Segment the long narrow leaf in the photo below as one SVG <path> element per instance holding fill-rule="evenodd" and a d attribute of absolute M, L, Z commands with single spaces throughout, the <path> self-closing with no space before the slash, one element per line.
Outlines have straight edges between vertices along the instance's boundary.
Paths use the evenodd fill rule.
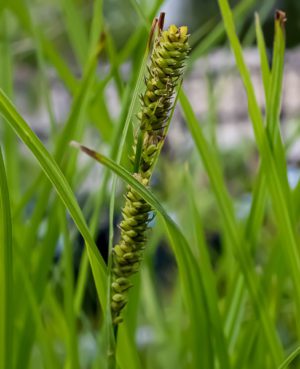
<path fill-rule="evenodd" d="M 241 237 L 238 226 L 233 211 L 233 207 L 226 189 L 218 163 L 214 154 L 210 148 L 204 137 L 198 122 L 188 100 L 183 91 L 180 91 L 180 102 L 185 115 L 187 124 L 192 135 L 196 146 L 205 166 L 206 170 L 211 182 L 220 210 L 222 214 L 227 231 L 230 236 L 230 240 L 233 251 L 238 260 L 251 296 L 252 302 L 260 318 L 266 340 L 269 346 L 271 355 L 275 365 L 279 363 L 283 354 L 279 340 L 274 327 L 266 311 L 266 302 L 263 295 L 259 291 L 257 284 L 257 278 L 255 274 L 249 253 L 248 246 L 244 247 L 247 241 L 243 240 L 241 245 Z"/>
<path fill-rule="evenodd" d="M 12 311 L 14 310 L 13 305 L 13 263 L 12 240 L 12 226 L 10 204 L 8 186 L 2 153 L 0 148 L 0 294 L 1 298 L 0 311 L 0 368 L 12 368 L 13 352 L 13 316 Z"/>
<path fill-rule="evenodd" d="M 44 172 L 56 190 L 61 200 L 68 210 L 75 223 L 86 242 L 91 265 L 93 271 L 98 294 L 100 299 L 100 303 L 104 306 L 106 299 L 106 283 L 105 264 L 99 252 L 89 231 L 76 199 L 64 175 L 53 158 L 38 138 L 19 114 L 5 94 L 0 89 L 0 113 L 7 121 L 15 131 L 16 133 L 27 146 L 39 162 Z"/>
<path fill-rule="evenodd" d="M 299 346 L 295 348 L 282 363 L 278 368 L 279 369 L 283 369 L 288 368 L 289 364 L 291 364 L 294 359 L 298 356 L 299 356 L 300 352 L 300 346 Z"/>
<path fill-rule="evenodd" d="M 251 119 L 257 145 L 261 156 L 263 169 L 267 176 L 267 182 L 270 193 L 279 231 L 284 242 L 285 246 L 282 250 L 286 256 L 286 260 L 289 264 L 295 290 L 295 298 L 298 309 L 300 305 L 300 287 L 298 282 L 300 270 L 300 259 L 293 221 L 293 211 L 290 196 L 290 191 L 287 180 L 287 175 L 284 154 L 280 141 L 279 128 L 275 128 L 276 142 L 273 142 L 272 135 L 265 131 L 262 115 L 258 105 L 250 75 L 244 59 L 241 46 L 236 33 L 232 13 L 227 0 L 219 0 L 219 3 L 226 30 L 236 62 L 241 77 L 247 94 L 249 115 Z M 269 116 L 274 125 L 278 123 L 279 106 L 278 106 L 281 93 L 280 88 L 282 77 L 282 48 L 284 48 L 284 41 L 278 44 L 278 51 L 279 55 L 276 75 L 272 76 L 273 80 L 273 87 L 275 90 L 269 98 L 268 104 L 270 108 Z M 277 12 L 277 21 L 276 25 L 277 33 L 280 32 L 279 38 L 283 38 L 284 15 Z"/>

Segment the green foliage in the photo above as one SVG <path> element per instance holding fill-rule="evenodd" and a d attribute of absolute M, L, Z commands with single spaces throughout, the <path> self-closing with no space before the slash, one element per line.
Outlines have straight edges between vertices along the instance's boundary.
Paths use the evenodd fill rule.
<path fill-rule="evenodd" d="M 130 2 L 133 18 L 137 20 L 131 35 L 122 47 L 112 32 L 103 11 L 103 1 L 51 1 L 22 0 L 0 2 L 0 369 L 79 368 L 190 368 L 191 369 L 296 368 L 299 366 L 300 321 L 299 184 L 293 190 L 288 182 L 287 156 L 291 144 L 283 142 L 280 125 L 282 82 L 284 77 L 285 17 L 282 12 L 276 12 L 272 63 L 269 65 L 262 24 L 274 1 L 242 0 L 231 10 L 227 0 L 218 0 L 222 20 L 215 17 L 194 32 L 191 38 L 192 51 L 187 68 L 192 69 L 199 58 L 221 42 L 228 40 L 248 99 L 248 113 L 254 133 L 254 142 L 240 155 L 235 147 L 226 158 L 234 157 L 238 165 L 251 160 L 251 155 L 260 157 L 256 169 L 248 169 L 243 174 L 234 172 L 233 178 L 228 178 L 227 169 L 233 163 L 225 158 L 224 149 L 218 143 L 216 132 L 218 99 L 211 95 L 211 115 L 201 123 L 189 98 L 189 93 L 184 84 L 177 97 L 187 127 L 186 140 L 192 139 L 193 149 L 177 147 L 170 139 L 168 145 L 179 157 L 171 159 L 167 149 L 158 157 L 167 129 L 174 129 L 166 111 L 171 107 L 167 98 L 160 107 L 161 99 L 154 94 L 173 94 L 176 83 L 152 86 L 159 69 L 145 81 L 149 92 L 142 95 L 143 113 L 138 117 L 138 97 L 142 91 L 149 51 L 147 46 L 151 23 L 163 1 L 144 0 Z M 114 223 L 119 221 L 123 202 L 124 184 L 131 187 L 127 197 L 136 203 L 142 203 L 147 211 L 152 207 L 158 216 L 149 223 L 148 240 L 140 275 L 134 277 L 134 285 L 128 293 L 129 302 L 122 315 L 124 322 L 120 324 L 116 343 L 110 327 L 109 275 L 104 250 L 109 246 L 111 256 L 112 244 L 120 245 Z M 35 131 L 19 104 L 17 75 L 24 65 L 36 71 L 33 84 L 26 80 L 26 102 L 38 109 L 41 105 L 47 114 L 46 124 Z M 265 114 L 260 109 L 249 71 L 243 55 L 243 45 L 249 43 L 255 33 L 261 66 L 261 78 L 265 96 Z M 52 78 L 59 82 L 71 101 L 64 117 L 56 113 L 51 92 Z M 236 210 L 241 198 L 231 185 L 242 178 L 251 194 L 250 209 L 241 217 Z M 184 58 L 169 47 L 154 54 L 159 68 L 164 67 L 164 57 L 175 57 L 178 71 Z M 100 163 L 86 157 L 68 145 L 74 139 L 98 150 L 82 148 Z M 130 159 L 133 145 L 136 148 L 134 162 L 136 173 L 141 168 L 141 178 L 132 174 Z M 99 229 L 107 224 L 109 243 L 105 236 L 96 241 Z M 155 162 L 157 169 L 151 190 L 147 187 Z M 114 85 L 116 96 L 112 104 L 108 93 Z M 248 22 L 256 7 L 259 10 L 250 26 Z M 211 240 L 215 236 L 220 240 L 220 249 Z M 142 134 L 136 134 L 141 118 Z"/>

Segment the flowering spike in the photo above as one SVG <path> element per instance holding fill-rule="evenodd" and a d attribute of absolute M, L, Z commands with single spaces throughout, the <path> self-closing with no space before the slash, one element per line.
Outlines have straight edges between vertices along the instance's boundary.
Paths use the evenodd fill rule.
<path fill-rule="evenodd" d="M 164 14 L 154 24 L 158 26 L 158 34 L 155 40 L 148 68 L 148 74 L 145 78 L 146 89 L 140 99 L 141 108 L 137 115 L 140 122 L 140 138 L 135 140 L 133 151 L 135 158 L 130 160 L 137 164 L 134 175 L 137 180 L 145 186 L 149 185 L 150 180 L 157 157 L 165 138 L 165 130 L 169 117 L 169 113 L 172 108 L 175 89 L 183 73 L 184 65 L 190 49 L 188 43 L 188 30 L 186 26 L 178 27 L 172 24 L 167 31 L 163 31 Z M 113 261 L 111 291 L 111 311 L 113 324 L 117 325 L 122 322 L 121 312 L 128 300 L 128 290 L 132 285 L 128 279 L 139 270 L 143 255 L 148 224 L 154 215 L 150 217 L 151 207 L 134 189 L 129 186 L 125 199 L 125 204 L 122 211 L 123 219 L 120 224 L 121 236 L 118 244 L 114 246 L 112 256 Z M 151 38 L 154 32 L 154 28 L 151 29 Z"/>

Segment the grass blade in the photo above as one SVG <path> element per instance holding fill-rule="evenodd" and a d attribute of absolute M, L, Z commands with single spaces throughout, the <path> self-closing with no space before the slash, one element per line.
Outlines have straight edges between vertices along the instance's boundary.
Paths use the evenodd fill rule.
<path fill-rule="evenodd" d="M 196 146 L 204 164 L 216 197 L 231 243 L 233 254 L 237 257 L 247 285 L 252 301 L 252 303 L 257 313 L 260 318 L 265 338 L 268 343 L 272 359 L 275 365 L 279 363 L 283 354 L 281 345 L 275 329 L 266 310 L 266 302 L 264 296 L 259 292 L 257 284 L 257 278 L 253 268 L 252 262 L 250 257 L 246 240 L 241 240 L 239 228 L 234 216 L 233 207 L 223 180 L 221 171 L 214 153 L 210 148 L 204 137 L 199 124 L 192 109 L 188 100 L 183 91 L 181 91 L 179 99 L 186 118 L 186 121 L 193 138 Z"/>
<path fill-rule="evenodd" d="M 83 20 L 83 19 L 76 4 L 73 0 L 63 0 L 60 2 L 62 9 L 64 18 L 69 39 L 76 57 L 79 65 L 81 66 L 85 64 L 88 48 L 88 39 L 87 34 Z"/>
<path fill-rule="evenodd" d="M 13 262 L 12 239 L 12 225 L 9 194 L 6 173 L 2 153 L 0 148 L 0 294 L 1 298 L 0 311 L 0 368 L 12 368 L 13 352 L 13 316 L 12 311 L 14 311 L 13 304 Z"/>
<path fill-rule="evenodd" d="M 105 264 L 98 250 L 90 233 L 75 197 L 65 177 L 57 164 L 38 138 L 19 114 L 1 89 L 0 91 L 0 113 L 7 121 L 36 158 L 44 172 L 54 187 L 61 200 L 68 210 L 82 236 L 86 242 L 90 261 L 101 305 L 104 306 L 106 299 L 106 283 Z"/>
<path fill-rule="evenodd" d="M 13 71 L 14 65 L 11 50 L 11 44 L 9 38 L 9 34 L 10 14 L 3 12 L 0 16 L 0 56 L 1 54 L 0 63 L 0 85 L 11 98 L 13 94 Z M 3 133 L 3 147 L 6 166 L 7 178 L 11 196 L 11 201 L 16 202 L 20 196 L 19 179 L 20 173 L 18 160 L 19 160 L 17 140 L 10 128 L 6 127 Z"/>
<path fill-rule="evenodd" d="M 238 69 L 244 85 L 247 94 L 249 115 L 251 119 L 256 141 L 262 161 L 263 169 L 267 177 L 267 182 L 270 193 L 279 231 L 285 246 L 282 250 L 285 254 L 289 267 L 295 290 L 295 299 L 298 311 L 300 306 L 300 287 L 298 282 L 300 270 L 300 259 L 297 239 L 293 222 L 293 211 L 290 190 L 288 185 L 285 159 L 278 127 L 278 119 L 280 104 L 284 43 L 284 14 L 280 12 L 276 12 L 275 31 L 275 51 L 277 54 L 277 60 L 274 64 L 274 75 L 272 72 L 271 92 L 267 102 L 268 108 L 267 115 L 267 132 L 265 131 L 261 112 L 258 105 L 250 75 L 244 59 L 241 46 L 235 31 L 232 13 L 227 0 L 219 0 L 219 3 L 225 26 Z M 271 125 L 271 121 L 274 126 L 274 135 L 271 135 L 268 129 Z M 276 44 L 276 36 L 278 40 Z"/>
<path fill-rule="evenodd" d="M 192 215 L 192 220 L 196 244 L 199 249 L 200 272 L 204 290 L 206 303 L 208 306 L 208 313 L 212 328 L 210 335 L 215 335 L 215 342 L 216 352 L 219 358 L 222 368 L 230 368 L 230 363 L 226 339 L 224 333 L 223 324 L 220 313 L 218 303 L 218 296 L 216 287 L 216 283 L 213 270 L 211 265 L 210 258 L 205 240 L 201 218 L 195 202 L 195 192 L 192 186 L 191 176 L 187 172 L 186 176 L 188 199 L 190 206 L 190 212 Z"/>
<path fill-rule="evenodd" d="M 300 353 L 300 346 L 299 346 L 293 350 L 283 362 L 278 368 L 279 369 L 284 369 L 288 367 L 292 362 Z"/>
<path fill-rule="evenodd" d="M 60 218 L 60 222 L 62 229 L 62 233 L 64 241 L 64 253 L 62 262 L 65 275 L 64 288 L 64 306 L 66 321 L 67 326 L 68 324 L 68 333 L 67 337 L 68 355 L 67 359 L 68 364 L 65 366 L 66 368 L 79 369 L 78 339 L 77 334 L 76 323 L 76 319 L 74 305 L 74 270 L 73 272 L 74 263 L 73 250 L 68 227 L 65 211 L 61 205 L 59 211 Z"/>
<path fill-rule="evenodd" d="M 262 31 L 259 16 L 256 12 L 255 17 L 255 23 L 256 37 L 260 56 L 260 60 L 262 77 L 265 94 L 265 99 L 267 103 L 268 97 L 268 91 L 270 83 L 271 75 L 266 49 L 264 37 Z"/>

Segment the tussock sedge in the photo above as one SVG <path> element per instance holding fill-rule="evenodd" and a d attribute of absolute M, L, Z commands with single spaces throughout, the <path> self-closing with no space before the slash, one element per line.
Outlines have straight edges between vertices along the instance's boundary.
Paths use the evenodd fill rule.
<path fill-rule="evenodd" d="M 68 0 L 17 0 L 0 2 L 0 369 L 138 369 L 147 368 L 170 369 L 273 369 L 298 368 L 300 364 L 300 283 L 299 221 L 300 217 L 300 180 L 293 189 L 289 184 L 287 158 L 291 147 L 299 137 L 299 129 L 284 143 L 280 125 L 286 30 L 290 15 L 276 10 L 274 20 L 274 41 L 270 61 L 262 26 L 274 8 L 275 0 L 240 0 L 231 10 L 228 0 L 217 0 L 222 18 L 214 16 L 189 35 L 187 26 L 164 27 L 164 13 L 155 18 L 164 1 L 131 1 L 130 10 L 127 3 L 119 0 L 113 19 L 124 18 L 124 11 L 131 11 L 136 25 L 122 45 L 116 40 L 107 15 L 110 1 L 95 0 L 87 2 Z M 242 173 L 231 171 L 232 167 L 217 139 L 219 101 L 214 94 L 221 87 L 210 74 L 206 94 L 211 102 L 208 113 L 200 123 L 191 103 L 202 96 L 189 97 L 191 93 L 182 81 L 203 55 L 216 47 L 225 47 L 228 40 L 247 98 L 249 122 L 255 134 L 249 150 L 229 149 L 240 166 L 250 162 L 252 168 Z M 37 96 L 47 112 L 49 127 L 39 125 L 40 139 L 14 103 L 19 101 L 18 70 L 24 63 L 37 73 L 35 78 L 23 76 L 22 85 L 27 87 L 26 96 Z M 184 134 L 193 147 L 179 160 L 172 160 L 166 155 L 161 155 L 177 102 L 185 122 Z M 260 108 L 242 48 L 256 42 L 259 54 L 265 109 Z M 53 75 L 73 99 L 65 122 L 60 122 L 52 104 Z M 68 141 L 103 165 L 99 188 L 91 188 L 78 200 L 93 169 L 92 160 L 76 161 L 81 152 L 69 148 Z M 117 116 L 106 99 L 111 85 L 116 86 L 121 115 Z M 99 151 L 107 149 L 107 157 L 76 142 L 88 142 L 90 132 L 99 137 Z M 237 205 L 247 191 L 250 210 L 237 214 Z M 161 269 L 156 264 L 168 259 L 161 249 L 174 257 L 176 268 L 165 263 Z M 105 260 L 105 243 L 97 233 L 109 235 L 109 258 Z M 42 5 L 51 6 L 48 18 L 38 16 Z M 114 188 L 117 179 L 121 179 L 127 187 L 119 193 Z M 124 77 L 123 66 L 128 60 L 133 67 Z M 107 203 L 110 203 L 109 231 L 106 226 Z M 247 182 L 247 187 L 235 192 L 241 182 Z M 155 213 L 155 225 L 149 232 L 150 222 Z M 220 247 L 216 248 L 211 239 L 219 239 Z M 53 33 L 53 24 L 58 33 L 60 43 Z M 248 21 L 256 9 L 254 22 Z M 118 228 L 114 226 L 114 218 L 118 218 Z M 103 59 L 110 67 L 103 68 Z"/>

